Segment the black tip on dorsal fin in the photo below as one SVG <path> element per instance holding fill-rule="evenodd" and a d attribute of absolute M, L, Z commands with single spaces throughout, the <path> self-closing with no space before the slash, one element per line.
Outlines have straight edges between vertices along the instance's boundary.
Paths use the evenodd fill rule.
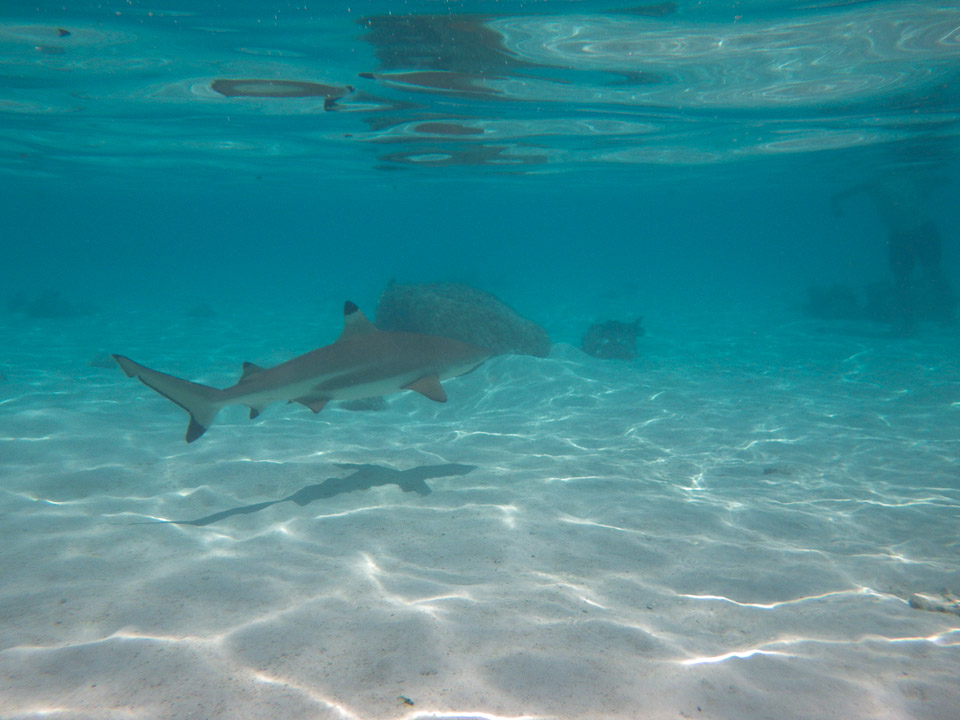
<path fill-rule="evenodd" d="M 344 328 L 337 341 L 356 335 L 378 332 L 376 328 L 366 317 L 353 302 L 347 301 L 344 306 Z"/>
<path fill-rule="evenodd" d="M 263 368 L 251 362 L 244 361 L 242 364 L 242 373 L 240 381 L 247 380 L 252 376 L 263 371 Z"/>

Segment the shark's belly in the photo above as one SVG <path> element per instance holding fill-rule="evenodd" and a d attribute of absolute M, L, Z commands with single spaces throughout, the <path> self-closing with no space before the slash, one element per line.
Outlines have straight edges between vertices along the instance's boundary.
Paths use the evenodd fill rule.
<path fill-rule="evenodd" d="M 334 380 L 318 384 L 313 388 L 312 393 L 321 396 L 327 397 L 332 400 L 356 400 L 382 396 L 401 392 L 404 388 L 424 375 L 423 371 L 410 371 L 403 373 L 377 378 L 369 378 L 355 382 L 350 382 Z"/>
<path fill-rule="evenodd" d="M 337 401 L 366 399 L 401 392 L 408 385 L 424 375 L 423 369 L 413 369 L 384 376 L 371 376 L 368 372 L 361 375 L 349 372 L 341 373 L 333 376 L 327 375 L 320 378 L 310 378 L 288 383 L 274 383 L 236 393 L 232 399 L 234 403 L 246 405 L 261 410 L 271 403 L 295 401 L 299 402 L 325 400 Z"/>

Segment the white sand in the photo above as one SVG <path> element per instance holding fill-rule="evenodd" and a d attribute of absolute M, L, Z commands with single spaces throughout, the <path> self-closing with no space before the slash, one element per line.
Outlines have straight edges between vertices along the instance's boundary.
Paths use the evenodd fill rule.
<path fill-rule="evenodd" d="M 910 593 L 960 589 L 960 337 L 931 327 L 916 341 L 869 337 L 870 327 L 840 328 L 805 322 L 705 318 L 651 327 L 637 363 L 602 362 L 559 344 L 549 360 L 504 356 L 449 384 L 446 406 L 410 393 L 394 397 L 381 413 L 272 406 L 255 422 L 233 407 L 196 444 L 184 444 L 185 413 L 117 370 L 86 367 L 94 356 L 120 351 L 154 367 L 222 386 L 235 381 L 241 359 L 272 364 L 336 336 L 303 318 L 243 316 L 189 320 L 134 315 L 38 322 L 0 314 L 0 520 L 0 715 L 4 718 L 779 718 L 956 718 L 960 700 L 960 617 L 909 608 Z M 351 471 L 337 463 L 371 464 L 401 470 L 445 463 L 476 465 L 471 473 L 425 480 L 433 492 L 424 496 L 387 484 L 299 504 L 285 502 L 204 525 L 135 524 L 155 518 L 191 519 L 283 497 Z"/>

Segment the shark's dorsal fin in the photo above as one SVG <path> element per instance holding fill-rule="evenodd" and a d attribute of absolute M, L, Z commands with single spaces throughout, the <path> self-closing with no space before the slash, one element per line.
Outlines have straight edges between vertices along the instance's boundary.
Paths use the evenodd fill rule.
<path fill-rule="evenodd" d="M 338 342 L 351 337 L 362 334 L 380 332 L 359 309 L 357 305 L 347 300 L 344 306 L 344 327 L 338 339 Z"/>
<path fill-rule="evenodd" d="M 241 382 L 263 371 L 263 368 L 251 362 L 244 361 L 242 364 L 242 374 L 240 380 Z"/>
<path fill-rule="evenodd" d="M 447 402 L 447 396 L 436 374 L 430 374 L 422 377 L 404 386 L 402 388 L 417 392 L 432 400 L 439 402 Z"/>

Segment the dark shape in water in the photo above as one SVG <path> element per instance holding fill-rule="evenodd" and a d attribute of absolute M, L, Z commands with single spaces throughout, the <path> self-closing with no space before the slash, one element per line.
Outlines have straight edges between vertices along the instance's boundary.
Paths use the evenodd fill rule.
<path fill-rule="evenodd" d="M 10 311 L 20 313 L 28 317 L 42 319 L 61 319 L 93 314 L 97 309 L 89 303 L 71 301 L 63 297 L 59 290 L 51 290 L 42 291 L 32 299 L 25 293 L 21 292 L 8 300 L 7 307 Z"/>
<path fill-rule="evenodd" d="M 603 359 L 615 359 L 628 360 L 637 357 L 636 340 L 645 333 L 641 325 L 642 319 L 638 319 L 632 322 L 627 323 L 616 321 L 609 321 L 593 324 L 588 328 L 581 341 L 581 348 L 587 354 Z"/>
<path fill-rule="evenodd" d="M 520 315 L 492 294 L 463 284 L 451 283 L 425 283 L 421 284 L 391 284 L 381 293 L 376 310 L 376 325 L 382 329 L 428 334 L 455 339 L 479 346 L 497 354 L 512 353 L 546 357 L 549 353 L 551 344 L 548 334 L 542 327 Z"/>
<path fill-rule="evenodd" d="M 235 515 L 253 513 L 282 502 L 291 501 L 303 507 L 316 500 L 329 498 L 340 494 L 369 489 L 376 486 L 395 484 L 405 492 L 414 492 L 425 496 L 432 491 L 425 481 L 434 478 L 464 475 L 474 470 L 476 466 L 450 463 L 415 467 L 402 472 L 388 467 L 365 464 L 338 464 L 339 468 L 354 472 L 345 478 L 329 478 L 321 483 L 305 487 L 293 494 L 275 501 L 269 501 L 235 508 L 192 520 L 163 520 L 158 523 L 205 526 Z"/>
<path fill-rule="evenodd" d="M 838 319 L 847 320 L 863 318 L 866 313 L 854 290 L 844 285 L 837 284 L 829 286 L 812 286 L 807 289 L 807 301 L 802 308 L 803 312 L 808 316 L 820 319 Z"/>
<path fill-rule="evenodd" d="M 88 363 L 88 367 L 100 369 L 112 369 L 116 367 L 116 364 L 109 354 L 103 354 L 93 357 Z"/>
<path fill-rule="evenodd" d="M 71 32 L 65 29 L 61 28 L 57 28 L 58 37 L 67 37 L 71 36 Z"/>
<path fill-rule="evenodd" d="M 857 292 L 848 286 L 837 284 L 829 286 L 812 286 L 807 289 L 808 298 L 801 308 L 806 316 L 822 320 L 866 320 L 880 323 L 897 324 L 900 308 L 900 299 L 894 283 L 887 281 L 878 281 L 866 285 L 866 301 L 862 302 Z M 949 325 L 949 307 L 945 310 L 936 286 L 917 280 L 909 288 L 915 319 L 919 321 L 938 321 Z"/>
<path fill-rule="evenodd" d="M 192 307 L 186 314 L 187 317 L 198 319 L 207 319 L 216 317 L 217 313 L 208 303 L 202 302 Z"/>
<path fill-rule="evenodd" d="M 323 97 L 334 102 L 338 99 L 354 91 L 353 85 L 336 86 L 304 81 L 261 79 L 216 79 L 211 84 L 211 89 L 226 97 L 294 98 L 315 97 Z"/>

